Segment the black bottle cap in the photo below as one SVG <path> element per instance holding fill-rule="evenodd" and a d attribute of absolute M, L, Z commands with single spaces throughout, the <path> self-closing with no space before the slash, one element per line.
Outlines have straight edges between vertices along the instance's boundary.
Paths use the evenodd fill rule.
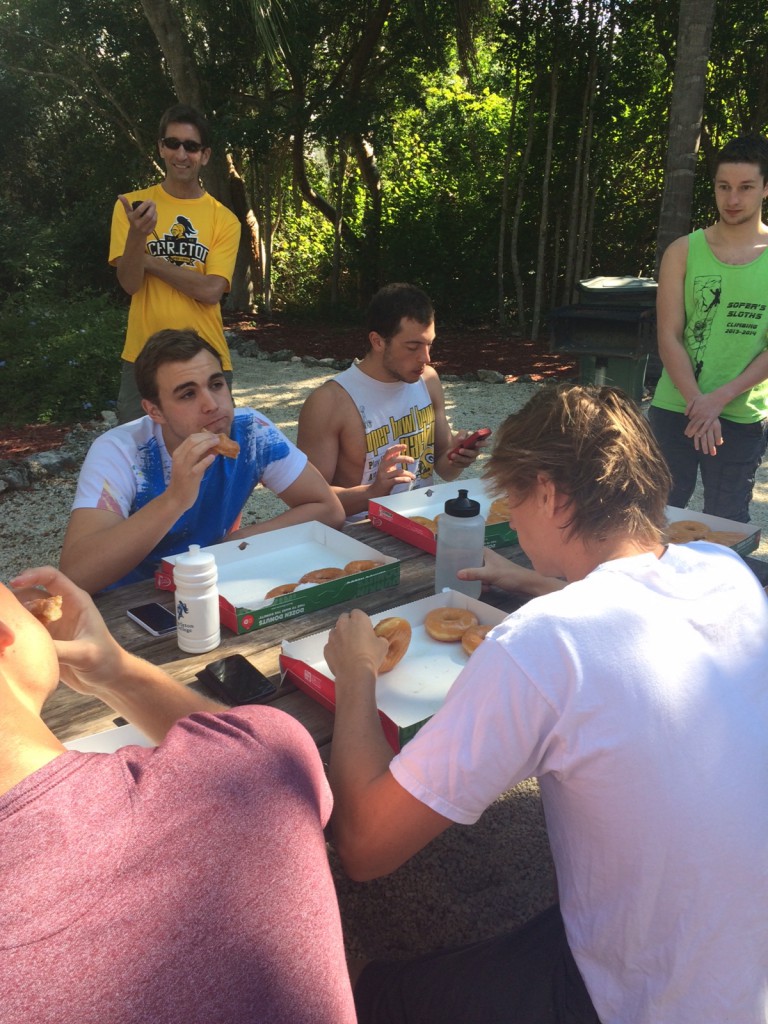
<path fill-rule="evenodd" d="M 468 498 L 468 489 L 460 489 L 457 498 L 447 500 L 444 507 L 446 514 L 456 517 L 463 518 L 473 517 L 480 514 L 480 505 L 478 501 Z"/>

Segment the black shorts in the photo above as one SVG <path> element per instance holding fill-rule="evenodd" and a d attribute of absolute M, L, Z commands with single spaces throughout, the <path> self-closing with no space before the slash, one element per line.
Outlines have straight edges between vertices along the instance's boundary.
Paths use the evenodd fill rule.
<path fill-rule="evenodd" d="M 512 933 L 456 949 L 402 961 L 374 961 L 362 971 L 354 992 L 359 1024 L 599 1024 L 599 1020 L 568 945 L 559 907 L 553 906 Z"/>

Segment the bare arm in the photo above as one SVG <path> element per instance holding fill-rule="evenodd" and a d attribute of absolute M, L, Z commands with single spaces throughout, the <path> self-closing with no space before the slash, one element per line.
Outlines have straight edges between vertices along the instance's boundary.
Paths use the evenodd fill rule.
<path fill-rule="evenodd" d="M 147 199 L 135 212 L 126 197 L 121 195 L 118 199 L 124 208 L 129 225 L 124 252 L 122 256 L 115 261 L 118 281 L 125 292 L 130 295 L 135 294 L 143 284 L 146 255 L 146 239 L 155 229 L 157 222 L 157 212 L 155 203 Z"/>
<path fill-rule="evenodd" d="M 289 506 L 286 511 L 267 521 L 244 527 L 228 535 L 227 540 L 268 532 L 288 526 L 304 522 L 317 521 L 336 529 L 343 525 L 345 517 L 343 508 L 339 500 L 318 471 L 311 463 L 307 463 L 296 481 L 277 496 Z"/>
<path fill-rule="evenodd" d="M 690 410 L 696 410 L 696 423 L 688 424 L 685 431 L 687 435 L 695 438 L 695 447 L 712 455 L 716 454 L 717 448 L 722 442 L 722 434 L 718 417 L 722 404 L 714 415 L 711 415 L 716 404 L 703 395 L 698 385 L 692 363 L 683 341 L 685 322 L 685 279 L 688 244 L 688 237 L 681 237 L 673 242 L 664 253 L 660 268 L 657 295 L 657 333 L 659 353 L 668 375 L 686 402 L 686 415 L 690 415 Z"/>
<path fill-rule="evenodd" d="M 215 434 L 199 433 L 190 436 L 173 452 L 170 482 L 167 489 L 128 518 L 123 518 L 118 512 L 101 508 L 82 508 L 73 510 L 64 540 L 60 560 L 60 569 L 86 591 L 94 593 L 114 583 L 136 567 L 162 539 L 177 520 L 197 499 L 202 476 L 216 457 L 209 450 L 219 442 Z"/>
<path fill-rule="evenodd" d="M 711 429 L 725 406 L 744 392 L 748 391 L 768 378 L 768 351 L 761 353 L 747 365 L 743 371 L 730 381 L 706 394 L 701 394 L 687 403 L 686 412 L 690 422 L 685 432 L 690 437 L 701 436 Z"/>
<path fill-rule="evenodd" d="M 216 305 L 230 286 L 224 277 L 195 272 L 175 265 L 162 258 L 144 254 L 144 272 L 153 275 L 184 295 L 206 305 Z"/>
<path fill-rule="evenodd" d="M 437 373 L 429 366 L 425 371 L 425 379 L 435 414 L 435 470 L 442 479 L 449 482 L 458 478 L 462 471 L 474 462 L 485 445 L 484 441 L 475 449 L 464 449 L 449 459 L 449 452 L 462 440 L 468 436 L 469 430 L 462 430 L 453 435 L 447 419 L 444 392 Z"/>
<path fill-rule="evenodd" d="M 26 570 L 12 582 L 13 587 L 44 586 L 51 594 L 61 594 L 63 617 L 49 627 L 54 640 L 61 676 L 64 682 L 78 692 L 95 696 L 135 725 L 155 742 L 160 742 L 177 719 L 195 712 L 215 712 L 226 710 L 216 702 L 171 679 L 163 670 L 124 651 L 109 633 L 103 620 L 89 596 L 52 567 Z"/>
<path fill-rule="evenodd" d="M 451 825 L 451 821 L 417 800 L 397 783 L 388 768 L 393 753 L 382 732 L 375 704 L 375 684 L 378 668 L 386 650 L 386 642 L 375 636 L 368 616 L 360 610 L 341 615 L 325 649 L 325 657 L 335 677 L 336 707 L 330 769 L 330 780 L 334 795 L 333 829 L 334 839 L 345 870 L 356 880 L 367 880 L 393 871 Z"/>
<path fill-rule="evenodd" d="M 532 597 L 539 596 L 561 590 L 566 586 L 566 581 L 557 578 L 545 576 L 535 570 L 526 568 L 510 561 L 491 549 L 485 547 L 483 567 L 462 569 L 457 574 L 459 578 L 466 580 L 481 580 L 484 589 L 494 586 L 511 593 L 517 593 Z"/>
<path fill-rule="evenodd" d="M 297 444 L 330 485 L 340 501 L 347 516 L 368 510 L 368 499 L 388 495 L 396 484 L 412 482 L 414 475 L 407 467 L 415 460 L 405 454 L 405 445 L 394 445 L 387 450 L 379 465 L 375 479 L 369 484 L 343 484 L 342 449 L 342 438 L 351 404 L 345 392 L 333 382 L 329 382 L 310 395 L 305 402 L 299 415 Z M 359 479 L 363 472 L 363 462 L 347 469 Z M 360 437 L 361 459 L 365 459 L 364 437 Z"/>

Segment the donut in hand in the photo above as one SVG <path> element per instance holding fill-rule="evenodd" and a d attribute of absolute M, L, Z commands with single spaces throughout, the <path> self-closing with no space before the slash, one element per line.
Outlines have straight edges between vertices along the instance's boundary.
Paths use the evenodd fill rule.
<path fill-rule="evenodd" d="M 389 649 L 379 669 L 380 673 L 388 672 L 398 664 L 405 654 L 411 641 L 412 631 L 410 623 L 405 619 L 398 617 L 390 617 L 380 621 L 374 628 L 374 632 L 377 636 L 382 637 L 388 641 Z"/>

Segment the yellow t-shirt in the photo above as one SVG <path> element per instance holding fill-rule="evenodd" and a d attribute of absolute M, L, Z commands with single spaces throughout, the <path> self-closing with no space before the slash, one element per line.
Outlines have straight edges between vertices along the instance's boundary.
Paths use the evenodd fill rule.
<path fill-rule="evenodd" d="M 191 272 L 221 276 L 231 283 L 241 232 L 240 223 L 233 213 L 207 193 L 196 199 L 178 199 L 171 196 L 159 185 L 125 194 L 130 202 L 149 199 L 156 203 L 158 218 L 155 234 L 148 236 L 146 249 L 149 254 L 186 268 Z M 231 370 L 231 361 L 223 330 L 220 303 L 205 304 L 187 296 L 151 274 L 146 274 L 141 288 L 131 298 L 126 337 L 122 358 L 133 363 L 150 336 L 157 331 L 168 328 L 194 329 L 220 353 L 224 370 Z M 129 223 L 122 204 L 117 200 L 112 215 L 109 261 L 113 266 L 124 252 Z"/>

